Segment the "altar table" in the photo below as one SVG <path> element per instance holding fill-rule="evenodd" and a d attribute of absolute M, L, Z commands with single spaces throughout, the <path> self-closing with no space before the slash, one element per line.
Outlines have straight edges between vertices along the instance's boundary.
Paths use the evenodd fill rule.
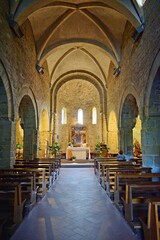
<path fill-rule="evenodd" d="M 75 159 L 82 159 L 82 160 L 87 158 L 87 151 L 89 154 L 89 160 L 90 158 L 90 147 L 67 147 L 66 156 L 67 159 L 72 159 L 70 158 L 74 156 L 75 157 L 77 158 Z"/>

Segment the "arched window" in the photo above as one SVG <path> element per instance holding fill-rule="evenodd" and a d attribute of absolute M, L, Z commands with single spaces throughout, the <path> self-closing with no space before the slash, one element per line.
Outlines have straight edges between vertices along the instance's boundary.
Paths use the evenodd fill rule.
<path fill-rule="evenodd" d="M 97 124 L 97 109 L 94 107 L 93 106 L 92 113 L 92 124 Z"/>
<path fill-rule="evenodd" d="M 62 124 L 67 124 L 67 112 L 66 108 L 62 108 L 61 121 Z"/>
<path fill-rule="evenodd" d="M 82 109 L 78 109 L 78 122 L 79 124 L 83 124 L 83 110 Z"/>
<path fill-rule="evenodd" d="M 146 0 L 136 0 L 139 6 L 142 7 L 144 4 Z"/>

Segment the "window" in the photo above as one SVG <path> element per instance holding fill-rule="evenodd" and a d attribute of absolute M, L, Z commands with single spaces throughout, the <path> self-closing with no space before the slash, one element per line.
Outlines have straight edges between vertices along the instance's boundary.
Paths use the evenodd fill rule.
<path fill-rule="evenodd" d="M 92 112 L 92 124 L 97 124 L 97 111 L 95 107 L 93 107 Z"/>
<path fill-rule="evenodd" d="M 78 109 L 78 122 L 79 124 L 83 124 L 83 110 L 82 109 Z"/>
<path fill-rule="evenodd" d="M 66 108 L 62 108 L 61 122 L 62 124 L 66 124 L 67 122 L 67 112 Z"/>
<path fill-rule="evenodd" d="M 138 5 L 141 7 L 143 6 L 146 0 L 137 0 Z"/>

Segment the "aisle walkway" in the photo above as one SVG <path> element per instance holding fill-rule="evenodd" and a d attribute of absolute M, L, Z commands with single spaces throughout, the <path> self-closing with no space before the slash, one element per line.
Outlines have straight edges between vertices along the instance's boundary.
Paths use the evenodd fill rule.
<path fill-rule="evenodd" d="M 93 168 L 62 168 L 60 174 L 59 178 L 54 186 L 32 211 L 24 221 L 11 239 L 12 240 L 135 240 L 137 239 L 125 221 L 107 196 L 104 190 L 100 186 L 93 172 Z"/>

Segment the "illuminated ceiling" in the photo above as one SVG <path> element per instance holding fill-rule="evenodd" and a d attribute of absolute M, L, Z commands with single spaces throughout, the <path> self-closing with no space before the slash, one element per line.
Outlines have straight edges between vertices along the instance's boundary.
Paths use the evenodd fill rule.
<path fill-rule="evenodd" d="M 123 38 L 123 34 L 128 20 L 139 34 L 143 29 L 143 25 L 144 21 L 143 17 L 143 13 L 136 0 L 105 0 L 101 1 L 73 0 L 75 1 L 68 0 L 64 1 L 44 0 L 10 0 L 10 24 L 18 36 L 23 23 L 27 20 L 29 20 L 31 25 L 35 41 L 35 45 L 37 53 L 37 65 L 43 66 L 44 61 L 47 61 L 50 76 L 51 86 L 56 80 L 69 73 L 83 71 L 87 74 L 93 74 L 99 78 L 106 85 L 110 61 L 112 61 L 117 68 L 121 63 L 121 49 Z"/>

